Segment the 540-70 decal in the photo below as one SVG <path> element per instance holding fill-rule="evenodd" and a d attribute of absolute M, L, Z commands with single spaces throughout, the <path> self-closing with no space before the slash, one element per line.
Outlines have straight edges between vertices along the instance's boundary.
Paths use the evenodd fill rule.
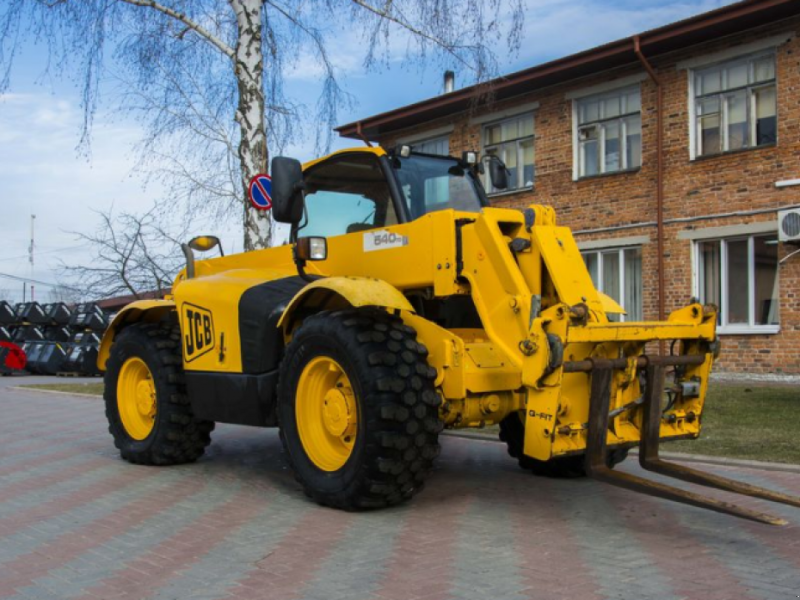
<path fill-rule="evenodd" d="M 184 302 L 182 309 L 182 316 L 181 331 L 183 342 L 184 358 L 186 362 L 190 362 L 212 350 L 215 345 L 215 340 L 212 314 L 210 310 Z"/>
<path fill-rule="evenodd" d="M 391 231 L 383 230 L 369 231 L 363 234 L 363 251 L 368 252 L 402 247 L 408 245 L 409 238 Z"/>

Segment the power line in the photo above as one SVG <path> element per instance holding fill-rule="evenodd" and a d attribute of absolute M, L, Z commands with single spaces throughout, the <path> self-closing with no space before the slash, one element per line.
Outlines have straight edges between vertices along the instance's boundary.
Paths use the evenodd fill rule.
<path fill-rule="evenodd" d="M 77 292 L 81 292 L 85 291 L 80 289 L 71 287 L 63 284 L 56 284 L 48 282 L 41 281 L 29 278 L 16 276 L 14 275 L 4 273 L 0 273 L 0 277 L 2 277 L 18 281 L 32 283 L 49 287 L 56 288 L 62 288 Z"/>
<path fill-rule="evenodd" d="M 88 247 L 90 244 L 82 244 L 78 245 L 42 251 L 37 252 L 39 255 L 46 254 L 50 254 L 54 253 L 67 251 L 76 249 Z M 0 258 L 0 261 L 18 260 L 26 258 L 29 258 L 29 254 Z"/>

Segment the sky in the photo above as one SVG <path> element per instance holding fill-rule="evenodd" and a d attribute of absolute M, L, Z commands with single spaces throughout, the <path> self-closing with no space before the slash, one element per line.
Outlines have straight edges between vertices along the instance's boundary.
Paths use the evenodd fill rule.
<path fill-rule="evenodd" d="M 0 241 L 0 299 L 21 300 L 23 283 L 8 276 L 37 279 L 37 299 L 49 301 L 46 284 L 71 283 L 62 272 L 61 263 L 84 264 L 91 260 L 91 249 L 76 238 L 75 231 L 91 231 L 99 225 L 95 211 L 109 209 L 145 213 L 165 192 L 157 183 L 147 184 L 146 175 L 137 171 L 134 147 L 144 130 L 135 120 L 101 103 L 93 125 L 90 157 L 78 151 L 82 114 L 78 89 L 70 78 L 43 78 L 46 57 L 44 48 L 24 41 L 12 73 L 11 86 L 7 94 L 0 94 Z M 527 0 L 521 51 L 512 57 L 499 48 L 500 74 L 515 71 L 729 4 L 729 0 L 569 0 Z M 354 106 L 339 113 L 342 124 L 430 97 L 442 92 L 441 66 L 424 70 L 407 67 L 402 51 L 380 72 L 365 73 L 360 52 L 360 38 L 340 38 L 329 48 L 344 88 L 357 100 Z M 317 82 L 319 68 L 311 57 L 301 56 L 286 81 L 287 94 L 313 106 L 319 90 Z M 233 217 L 227 222 L 200 223 L 195 226 L 220 237 L 227 253 L 242 251 L 240 225 Z M 306 127 L 306 138 L 284 152 L 303 161 L 314 158 L 314 131 Z M 35 215 L 33 267 L 29 261 L 31 215 Z M 456 68 L 456 87 L 472 83 Z M 332 150 L 355 145 L 352 140 L 336 140 Z"/>

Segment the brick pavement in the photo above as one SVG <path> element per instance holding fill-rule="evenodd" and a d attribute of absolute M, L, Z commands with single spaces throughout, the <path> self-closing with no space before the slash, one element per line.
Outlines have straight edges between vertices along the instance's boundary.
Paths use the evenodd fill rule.
<path fill-rule="evenodd" d="M 276 431 L 222 425 L 214 432 L 209 454 L 194 465 L 168 468 L 136 467 L 120 460 L 107 433 L 101 401 L 88 398 L 9 390 L 7 385 L 21 380 L 0 379 L 0 404 L 4 417 L 0 426 L 0 599 L 249 599 L 504 600 L 574 598 L 585 600 L 620 599 L 794 599 L 800 596 L 800 510 L 746 499 L 740 503 L 785 516 L 791 524 L 783 528 L 767 527 L 630 493 L 587 480 L 559 481 L 535 478 L 519 470 L 500 444 L 448 437 L 427 490 L 406 506 L 364 514 L 333 511 L 311 504 L 303 495 L 284 462 Z M 708 465 L 710 470 L 800 495 L 800 474 Z M 624 470 L 639 471 L 635 463 L 623 464 Z"/>

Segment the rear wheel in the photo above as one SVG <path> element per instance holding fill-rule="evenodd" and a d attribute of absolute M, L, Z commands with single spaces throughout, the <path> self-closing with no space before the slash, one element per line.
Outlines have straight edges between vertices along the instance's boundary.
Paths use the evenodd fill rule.
<path fill-rule="evenodd" d="M 137 323 L 125 328 L 117 335 L 111 348 L 106 370 L 104 396 L 109 430 L 122 457 L 133 464 L 166 465 L 193 462 L 203 454 L 206 446 L 210 443 L 210 433 L 214 427 L 214 422 L 196 419 L 193 415 L 186 392 L 182 365 L 180 335 L 177 325 L 149 323 Z"/>
<path fill-rule="evenodd" d="M 500 424 L 500 439 L 506 443 L 509 455 L 516 458 L 520 467 L 537 475 L 558 478 L 571 478 L 582 477 L 586 475 L 583 455 L 562 457 L 545 461 L 537 460 L 525 455 L 523 451 L 524 443 L 524 428 L 523 417 L 521 413 L 514 413 L 506 417 Z M 625 460 L 628 454 L 628 449 L 616 449 L 608 451 L 607 460 L 607 465 L 611 468 Z"/>
<path fill-rule="evenodd" d="M 415 332 L 398 318 L 376 308 L 319 313 L 306 319 L 289 344 L 282 365 L 279 385 L 278 414 L 282 441 L 292 467 L 306 494 L 320 504 L 345 509 L 379 508 L 396 504 L 419 492 L 439 451 L 438 436 L 443 426 L 438 417 L 439 400 L 433 386 L 436 371 L 426 363 L 427 349 L 417 342 Z"/>

